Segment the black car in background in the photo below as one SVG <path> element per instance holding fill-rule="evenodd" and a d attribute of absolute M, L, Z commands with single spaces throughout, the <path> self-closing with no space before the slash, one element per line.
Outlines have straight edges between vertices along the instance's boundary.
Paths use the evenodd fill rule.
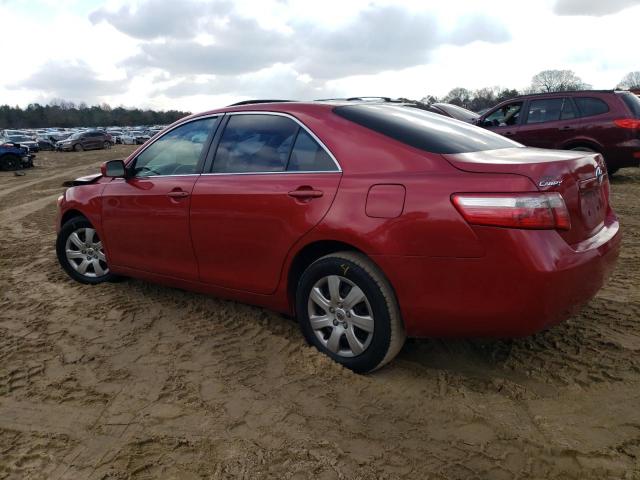
<path fill-rule="evenodd" d="M 429 111 L 453 118 L 468 123 L 475 124 L 480 117 L 479 114 L 472 111 L 456 105 L 445 103 L 434 103 L 429 106 Z"/>
<path fill-rule="evenodd" d="M 28 136 L 21 134 L 7 134 L 1 139 L 5 143 L 11 143 L 25 147 L 31 152 L 39 152 L 40 148 L 38 143 Z"/>
<path fill-rule="evenodd" d="M 112 136 L 104 131 L 94 130 L 89 131 L 79 132 L 74 134 L 62 141 L 56 143 L 56 150 L 63 151 L 78 151 L 98 149 L 109 149 L 114 143 Z"/>
<path fill-rule="evenodd" d="M 38 143 L 40 150 L 54 150 L 55 148 L 56 141 L 54 140 L 50 137 L 43 136 L 39 136 L 36 138 L 36 142 Z"/>

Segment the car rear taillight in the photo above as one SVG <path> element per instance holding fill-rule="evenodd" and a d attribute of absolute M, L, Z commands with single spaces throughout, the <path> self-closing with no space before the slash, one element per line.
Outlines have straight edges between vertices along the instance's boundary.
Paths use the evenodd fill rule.
<path fill-rule="evenodd" d="M 556 192 L 547 192 L 543 193 L 510 193 L 506 194 L 468 193 L 453 194 L 451 201 L 469 224 L 480 225 L 527 229 L 550 229 L 567 230 L 571 228 L 570 216 L 562 196 Z"/>
<path fill-rule="evenodd" d="M 624 118 L 626 119 L 620 119 L 614 120 L 615 125 L 622 128 L 631 129 L 640 129 L 640 119 Z"/>

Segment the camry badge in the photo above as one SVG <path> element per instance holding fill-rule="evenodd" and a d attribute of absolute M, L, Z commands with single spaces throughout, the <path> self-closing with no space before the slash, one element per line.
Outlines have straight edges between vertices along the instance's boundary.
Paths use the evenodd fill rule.
<path fill-rule="evenodd" d="M 541 187 L 546 187 L 557 186 L 561 184 L 563 180 L 561 179 L 557 179 L 559 180 L 544 180 L 539 182 L 538 186 Z"/>
<path fill-rule="evenodd" d="M 598 182 L 598 184 L 602 184 L 604 179 L 604 174 L 602 169 L 599 165 L 595 170 L 595 174 Z"/>

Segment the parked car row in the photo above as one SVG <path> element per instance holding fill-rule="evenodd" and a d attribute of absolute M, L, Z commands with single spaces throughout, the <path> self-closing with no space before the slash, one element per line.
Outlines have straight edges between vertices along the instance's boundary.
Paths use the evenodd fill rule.
<path fill-rule="evenodd" d="M 27 147 L 31 153 L 41 150 L 76 151 L 89 149 L 108 148 L 115 144 L 122 144 L 139 145 L 143 144 L 165 127 L 156 124 L 155 126 L 120 127 L 92 128 L 83 127 L 67 129 L 58 128 L 40 129 L 6 129 L 0 132 L 0 140 L 7 142 L 14 142 Z"/>

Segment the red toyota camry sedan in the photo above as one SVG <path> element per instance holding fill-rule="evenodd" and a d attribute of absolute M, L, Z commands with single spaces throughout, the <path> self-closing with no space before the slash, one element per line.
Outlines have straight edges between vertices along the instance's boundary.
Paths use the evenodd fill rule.
<path fill-rule="evenodd" d="M 359 373 L 382 367 L 398 353 L 406 337 L 471 336 L 508 337 L 529 335 L 563 321 L 595 295 L 614 265 L 621 245 L 620 225 L 609 203 L 609 180 L 600 154 L 527 148 L 492 132 L 404 104 L 326 101 L 258 103 L 233 106 L 187 117 L 169 127 L 127 158 L 104 163 L 101 174 L 80 179 L 59 198 L 57 253 L 61 266 L 76 281 L 93 284 L 129 276 L 258 305 L 296 316 L 306 340 L 336 361 Z"/>

